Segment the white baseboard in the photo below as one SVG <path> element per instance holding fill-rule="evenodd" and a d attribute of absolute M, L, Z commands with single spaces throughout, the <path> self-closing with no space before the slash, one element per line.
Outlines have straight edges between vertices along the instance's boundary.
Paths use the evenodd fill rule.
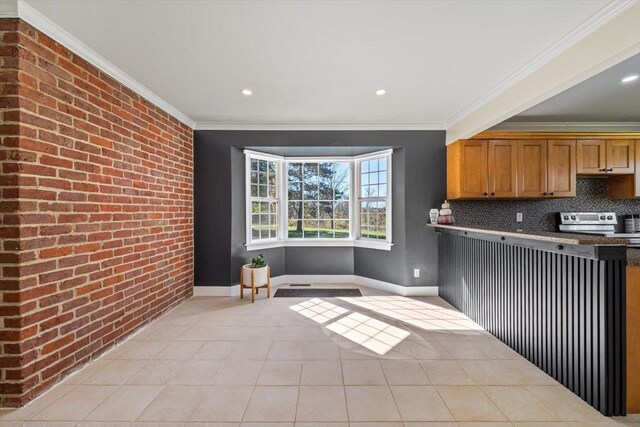
<path fill-rule="evenodd" d="M 324 284 L 322 283 L 349 284 L 354 284 L 403 296 L 438 296 L 438 286 L 404 286 L 356 275 L 283 275 L 271 278 L 271 287 L 277 287 L 284 284 L 297 283 Z M 239 296 L 240 292 L 240 285 L 234 285 L 230 286 L 194 286 L 194 296 Z"/>

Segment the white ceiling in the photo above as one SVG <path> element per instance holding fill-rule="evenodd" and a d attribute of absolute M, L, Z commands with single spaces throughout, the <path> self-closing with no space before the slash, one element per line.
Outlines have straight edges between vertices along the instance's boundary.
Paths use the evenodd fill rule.
<path fill-rule="evenodd" d="M 640 53 L 594 76 L 543 102 L 511 118 L 506 122 L 550 122 L 554 123 L 563 122 L 614 122 L 618 123 L 627 122 L 640 123 L 640 79 L 626 83 L 621 82 L 622 78 L 632 75 L 640 75 Z"/>
<path fill-rule="evenodd" d="M 104 1 L 26 0 L 29 4 L 154 93 L 203 127 L 241 127 L 245 125 L 336 125 L 379 125 L 443 128 L 463 111 L 511 79 L 515 74 L 558 47 L 558 41 L 567 40 L 582 29 L 600 11 L 611 4 L 610 0 L 494 1 L 332 2 L 328 1 L 262 2 L 173 1 Z M 242 88 L 251 88 L 255 94 L 249 98 L 239 94 Z M 378 97 L 373 93 L 378 87 L 387 89 L 386 96 Z"/>

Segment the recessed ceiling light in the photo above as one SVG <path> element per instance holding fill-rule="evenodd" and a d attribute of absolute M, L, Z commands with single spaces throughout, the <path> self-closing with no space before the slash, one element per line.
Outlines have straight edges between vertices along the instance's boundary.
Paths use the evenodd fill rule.
<path fill-rule="evenodd" d="M 621 81 L 622 83 L 626 83 L 634 81 L 638 79 L 639 77 L 639 75 L 637 74 L 633 75 L 631 75 L 624 77 Z"/>
<path fill-rule="evenodd" d="M 385 94 L 386 92 L 386 90 L 384 89 L 379 89 L 375 91 L 375 94 L 379 96 L 381 96 Z"/>
<path fill-rule="evenodd" d="M 249 89 L 243 89 L 241 92 L 243 95 L 248 96 L 252 95 L 252 91 Z"/>

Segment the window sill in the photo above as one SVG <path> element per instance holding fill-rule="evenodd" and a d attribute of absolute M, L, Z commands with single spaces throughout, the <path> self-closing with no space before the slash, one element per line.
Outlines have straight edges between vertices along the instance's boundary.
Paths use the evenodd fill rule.
<path fill-rule="evenodd" d="M 245 244 L 247 251 L 254 251 L 273 248 L 284 247 L 356 247 L 390 251 L 393 245 L 393 243 L 383 241 L 365 240 L 353 240 L 315 239 L 313 240 L 298 240 L 276 241 L 261 243 L 249 244 Z"/>

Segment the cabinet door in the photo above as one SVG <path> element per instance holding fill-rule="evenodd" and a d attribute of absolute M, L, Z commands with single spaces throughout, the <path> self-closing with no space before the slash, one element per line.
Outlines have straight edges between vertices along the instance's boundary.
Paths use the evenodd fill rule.
<path fill-rule="evenodd" d="M 606 167 L 606 140 L 579 140 L 577 143 L 577 174 L 604 174 Z"/>
<path fill-rule="evenodd" d="M 547 192 L 550 197 L 576 197 L 576 142 L 571 140 L 549 140 L 548 145 L 548 179 Z"/>
<path fill-rule="evenodd" d="M 606 140 L 606 163 L 607 173 L 616 174 L 633 174 L 635 171 L 634 141 L 630 140 Z"/>
<path fill-rule="evenodd" d="M 547 140 L 525 140 L 523 141 L 518 141 L 518 164 L 517 168 L 518 174 L 518 197 L 535 198 L 543 197 L 547 195 Z"/>
<path fill-rule="evenodd" d="M 484 197 L 488 195 L 487 182 L 487 141 L 481 140 L 467 140 L 462 143 L 461 151 L 460 190 L 460 196 L 463 198 L 473 198 Z"/>
<path fill-rule="evenodd" d="M 517 196 L 517 141 L 509 140 L 491 140 L 488 144 L 488 157 L 489 197 L 513 198 Z"/>

